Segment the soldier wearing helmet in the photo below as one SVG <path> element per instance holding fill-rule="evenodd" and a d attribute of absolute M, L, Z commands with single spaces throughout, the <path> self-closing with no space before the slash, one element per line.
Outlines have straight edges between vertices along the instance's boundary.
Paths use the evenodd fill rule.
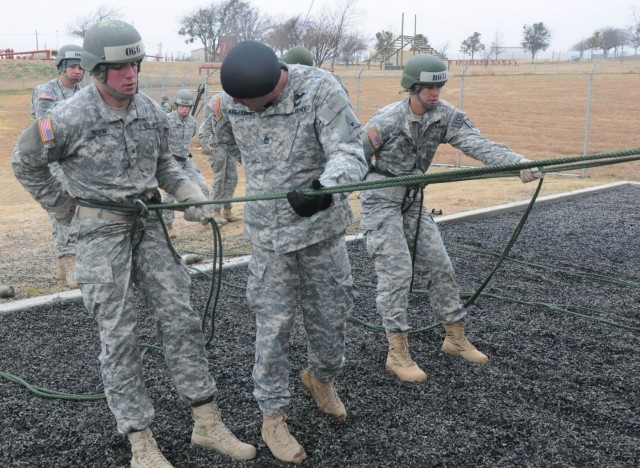
<path fill-rule="evenodd" d="M 309 50 L 302 46 L 294 46 L 286 51 L 282 59 L 284 63 L 291 64 L 299 64 L 308 66 L 312 67 L 314 64 L 314 60 L 313 56 Z"/>
<path fill-rule="evenodd" d="M 428 377 L 411 357 L 408 346 L 408 332 L 411 328 L 407 319 L 408 296 L 414 279 L 427 289 L 431 306 L 438 320 L 443 321 L 446 334 L 442 347 L 442 351 L 475 363 L 485 363 L 489 358 L 474 347 L 464 334 L 463 319 L 468 313 L 460 302 L 460 296 L 453 269 L 436 224 L 430 215 L 423 212 L 423 187 L 390 187 L 361 192 L 361 227 L 364 231 L 367 249 L 374 262 L 378 277 L 377 310 L 382 319 L 389 345 L 385 369 L 402 381 L 422 381 Z M 529 161 L 503 144 L 494 142 L 482 135 L 461 110 L 440 98 L 440 93 L 448 78 L 447 67 L 441 59 L 433 55 L 421 54 L 408 59 L 402 75 L 401 84 L 410 97 L 384 107 L 374 114 L 364 128 L 363 147 L 371 169 L 366 180 L 372 181 L 392 177 L 423 173 L 427 171 L 440 144 L 449 143 L 471 157 L 489 165 L 525 162 Z M 524 183 L 543 177 L 538 169 L 522 169 L 520 177 Z"/>
<path fill-rule="evenodd" d="M 58 70 L 58 77 L 35 87 L 30 104 L 31 114 L 34 119 L 39 119 L 45 116 L 46 112 L 55 105 L 72 96 L 81 88 L 80 83 L 84 76 L 84 71 L 80 64 L 82 47 L 75 45 L 63 45 L 55 57 L 55 64 Z M 78 288 L 77 284 L 73 278 L 73 272 L 75 265 L 75 258 L 74 240 L 69 231 L 69 226 L 58 222 L 53 213 L 48 211 L 52 226 L 53 245 L 56 253 L 56 280 L 65 282 L 69 288 Z M 66 178 L 58 163 L 54 161 L 49 168 L 52 174 L 66 187 L 67 183 Z"/>
<path fill-rule="evenodd" d="M 195 100 L 193 94 L 187 89 L 182 89 L 177 92 L 174 100 L 175 110 L 169 113 L 167 117 L 169 124 L 169 146 L 174 158 L 188 175 L 190 179 L 198 185 L 207 199 L 209 198 L 209 192 L 207 183 L 194 162 L 190 151 L 191 141 L 196 132 L 197 124 L 195 117 L 191 113 Z M 163 217 L 171 239 L 177 237 L 173 227 L 175 219 L 175 214 L 174 210 L 163 210 Z M 164 192 L 162 196 L 162 203 L 171 204 L 175 203 L 175 197 L 169 193 Z"/>
<path fill-rule="evenodd" d="M 154 414 L 153 406 L 145 388 L 137 334 L 137 314 L 134 289 L 149 307 L 162 342 L 164 355 L 178 394 L 191 405 L 191 416 L 195 423 L 191 437 L 192 444 L 214 449 L 236 459 L 255 458 L 256 448 L 237 440 L 222 421 L 215 402 L 216 386 L 208 366 L 199 314 L 192 309 L 189 296 L 190 274 L 184 262 L 177 262 L 165 236 L 161 217 L 155 212 L 134 208 L 159 202 L 158 187 L 173 195 L 178 202 L 190 204 L 184 215 L 187 221 L 210 222 L 211 214 L 207 204 L 195 205 L 209 200 L 181 168 L 170 150 L 168 116 L 153 99 L 138 90 L 138 74 L 145 49 L 138 31 L 127 23 L 116 20 L 98 22 L 85 33 L 81 63 L 96 79 L 22 132 L 11 157 L 15 176 L 39 203 L 53 211 L 61 223 L 70 223 L 77 234 L 75 280 L 79 283 L 86 309 L 96 321 L 102 348 L 100 359 L 102 379 L 107 402 L 115 418 L 118 431 L 127 435 L 132 447 L 131 466 L 171 466 L 161 453 L 150 429 Z M 57 160 L 68 181 L 68 189 L 52 177 L 47 164 Z M 109 209 L 96 209 L 95 204 L 109 205 Z"/>
<path fill-rule="evenodd" d="M 165 112 L 170 113 L 172 110 L 172 106 L 167 95 L 163 95 L 162 97 L 161 95 L 161 101 L 160 103 L 161 107 Z"/>
<path fill-rule="evenodd" d="M 346 410 L 336 391 L 334 382 L 343 369 L 346 319 L 353 307 L 353 285 L 344 236 L 347 226 L 354 220 L 346 194 L 307 195 L 302 191 L 311 188 L 317 189 L 361 180 L 367 170 L 361 143 L 361 128 L 344 89 L 328 72 L 316 68 L 280 63 L 272 49 L 258 42 L 244 41 L 232 48 L 221 65 L 220 78 L 224 92 L 214 101 L 212 122 L 217 144 L 226 154 L 241 160 L 244 168 L 248 196 L 260 195 L 275 190 L 288 190 L 287 199 L 250 201 L 245 204 L 244 228 L 253 246 L 247 283 L 247 299 L 256 318 L 255 362 L 253 372 L 254 394 L 262 414 L 262 437 L 275 458 L 287 462 L 299 463 L 306 458 L 305 450 L 289 432 L 286 420 L 291 397 L 289 390 L 289 339 L 297 308 L 301 304 L 308 341 L 309 365 L 300 376 L 303 387 L 310 392 L 322 412 L 337 420 L 346 418 Z"/>

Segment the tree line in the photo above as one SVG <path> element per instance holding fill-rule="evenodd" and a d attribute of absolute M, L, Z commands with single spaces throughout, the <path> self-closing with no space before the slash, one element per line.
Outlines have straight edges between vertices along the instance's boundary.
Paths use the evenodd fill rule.
<path fill-rule="evenodd" d="M 234 41 L 253 40 L 265 43 L 281 54 L 293 46 L 302 45 L 312 53 L 316 67 L 328 62 L 334 67 L 336 60 L 349 65 L 358 62 L 369 50 L 369 45 L 372 41 L 357 29 L 357 19 L 361 13 L 357 8 L 357 0 L 336 0 L 333 8 L 328 8 L 313 16 L 296 14 L 283 18 L 275 18 L 263 12 L 246 0 L 214 0 L 209 4 L 197 8 L 181 18 L 178 34 L 185 37 L 185 43 L 201 42 L 204 49 L 204 60 L 208 62 L 218 61 L 226 39 L 230 37 Z M 631 46 L 636 54 L 640 44 L 640 13 L 632 11 L 632 24 L 624 28 L 604 27 L 574 45 L 571 50 L 580 52 L 581 59 L 585 50 L 602 50 L 607 57 L 612 49 L 616 55 L 626 46 Z M 483 43 L 480 32 L 475 32 L 461 43 L 460 52 L 471 57 L 480 56 L 483 60 L 498 59 L 506 48 L 502 37 L 498 31 L 488 47 Z M 549 48 L 552 33 L 543 22 L 523 25 L 522 47 L 531 54 L 531 59 L 535 60 L 537 54 Z M 102 6 L 93 13 L 76 19 L 76 23 L 68 27 L 68 34 L 82 38 L 89 27 L 99 21 L 106 19 L 116 19 L 122 16 L 118 10 L 111 7 Z M 384 61 L 395 53 L 395 35 L 390 31 L 383 30 L 375 34 L 374 46 L 377 54 Z M 413 43 L 430 48 L 445 57 L 450 44 L 446 43 L 438 48 L 432 47 L 426 35 L 417 34 Z"/>

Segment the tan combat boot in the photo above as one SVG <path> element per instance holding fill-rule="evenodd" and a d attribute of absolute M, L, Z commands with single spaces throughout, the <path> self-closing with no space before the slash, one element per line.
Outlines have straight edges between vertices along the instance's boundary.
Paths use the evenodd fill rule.
<path fill-rule="evenodd" d="M 234 222 L 239 221 L 242 219 L 240 218 L 235 216 L 230 208 L 224 208 L 222 212 L 222 217 L 228 222 Z"/>
<path fill-rule="evenodd" d="M 463 322 L 460 320 L 450 324 L 444 324 L 446 334 L 441 351 L 445 353 L 461 357 L 468 361 L 478 363 L 484 363 L 488 361 L 488 357 L 476 349 L 474 345 L 467 339 L 464 333 L 464 329 Z"/>
<path fill-rule="evenodd" d="M 64 258 L 65 257 L 58 257 L 56 263 L 56 280 L 61 281 L 65 281 L 66 279 L 66 262 Z"/>
<path fill-rule="evenodd" d="M 77 282 L 74 280 L 73 275 L 75 269 L 76 257 L 75 255 L 67 255 L 62 257 L 65 263 L 65 277 L 67 286 L 71 289 L 75 289 L 79 287 Z"/>
<path fill-rule="evenodd" d="M 306 459 L 307 455 L 304 449 L 290 433 L 286 421 L 286 414 L 274 417 L 264 416 L 261 434 L 264 441 L 274 457 L 284 462 L 299 463 Z"/>
<path fill-rule="evenodd" d="M 131 468 L 174 468 L 163 455 L 158 447 L 150 429 L 147 428 L 143 430 L 129 433 L 128 436 L 132 449 L 132 453 Z"/>
<path fill-rule="evenodd" d="M 173 223 L 166 223 L 166 226 L 168 234 L 170 239 L 174 239 L 177 238 L 177 235 L 173 227 Z"/>
<path fill-rule="evenodd" d="M 411 357 L 408 347 L 408 333 L 395 333 L 388 336 L 389 348 L 386 363 L 386 368 L 388 372 L 396 376 L 399 380 L 413 382 L 423 381 L 427 379 L 427 375 L 416 363 Z"/>
<path fill-rule="evenodd" d="M 208 403 L 203 405 L 195 407 L 191 406 L 191 416 L 195 423 L 191 439 L 192 445 L 213 449 L 234 459 L 239 460 L 247 460 L 256 457 L 256 448 L 252 445 L 241 442 L 224 424 L 222 420 L 218 409 L 216 403 Z"/>
<path fill-rule="evenodd" d="M 220 226 L 221 226 L 227 223 L 227 220 L 222 217 L 221 212 L 219 209 L 215 210 L 216 209 L 212 210 L 212 215 L 215 222 Z"/>
<path fill-rule="evenodd" d="M 316 378 L 310 368 L 306 368 L 301 374 L 300 378 L 302 383 L 311 394 L 315 400 L 319 409 L 326 414 L 337 420 L 342 420 L 346 418 L 346 410 L 337 393 L 333 381 L 322 381 Z"/>

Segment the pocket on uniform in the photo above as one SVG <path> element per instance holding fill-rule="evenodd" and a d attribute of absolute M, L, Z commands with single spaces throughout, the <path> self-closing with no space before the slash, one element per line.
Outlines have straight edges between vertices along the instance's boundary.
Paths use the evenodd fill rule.
<path fill-rule="evenodd" d="M 113 273 L 111 264 L 107 259 L 98 260 L 92 259 L 89 262 L 77 261 L 74 276 L 75 281 L 78 283 L 87 283 L 92 284 L 109 283 L 113 283 Z"/>

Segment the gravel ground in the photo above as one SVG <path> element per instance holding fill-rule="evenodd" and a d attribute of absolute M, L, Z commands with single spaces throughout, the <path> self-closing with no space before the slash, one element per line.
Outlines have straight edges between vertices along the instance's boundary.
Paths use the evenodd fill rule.
<path fill-rule="evenodd" d="M 433 322 L 425 296 L 418 292 L 411 297 L 410 314 L 417 331 L 411 337 L 412 354 L 430 376 L 426 383 L 400 383 L 385 373 L 386 340 L 380 331 L 352 323 L 348 326 L 347 365 L 336 386 L 349 412 L 346 421 L 338 424 L 321 415 L 296 378 L 306 364 L 304 331 L 297 320 L 291 348 L 293 398 L 289 415 L 290 429 L 309 452 L 305 466 L 534 467 L 640 467 L 640 335 L 639 330 L 640 284 L 640 215 L 636 209 L 640 188 L 633 186 L 534 209 L 510 256 L 527 263 L 505 261 L 490 283 L 471 309 L 466 331 L 478 347 L 492 358 L 487 365 L 474 365 L 440 353 L 442 327 L 428 328 Z M 207 351 L 219 387 L 218 404 L 230 428 L 243 440 L 258 445 L 258 457 L 254 461 L 239 463 L 214 453 L 189 447 L 191 423 L 187 407 L 176 395 L 160 353 L 151 350 L 146 356 L 144 369 L 149 392 L 155 403 L 154 433 L 167 458 L 178 467 L 231 466 L 285 466 L 273 458 L 260 439 L 260 415 L 251 393 L 254 321 L 243 296 L 246 268 L 225 269 L 222 293 L 215 319 L 214 341 Z M 125 437 L 116 433 L 114 421 L 104 401 L 72 401 L 43 398 L 0 377 L 0 467 L 128 467 L 130 449 Z M 93 394 L 102 392 L 97 359 L 99 344 L 94 325 L 87 317 L 79 300 L 0 315 L 0 369 L 44 388 L 76 394 Z M 498 252 L 505 246 L 520 217 L 515 213 L 478 221 L 441 225 L 463 292 L 474 292 L 491 270 L 497 259 L 468 249 L 468 245 Z M 355 280 L 366 283 L 376 280 L 361 240 L 349 244 Z M 361 285 L 353 315 L 359 319 L 377 323 L 374 290 Z M 205 309 L 209 281 L 202 275 L 194 277 L 192 300 L 198 310 Z M 154 343 L 153 328 L 142 308 L 140 333 L 144 343 Z"/>

